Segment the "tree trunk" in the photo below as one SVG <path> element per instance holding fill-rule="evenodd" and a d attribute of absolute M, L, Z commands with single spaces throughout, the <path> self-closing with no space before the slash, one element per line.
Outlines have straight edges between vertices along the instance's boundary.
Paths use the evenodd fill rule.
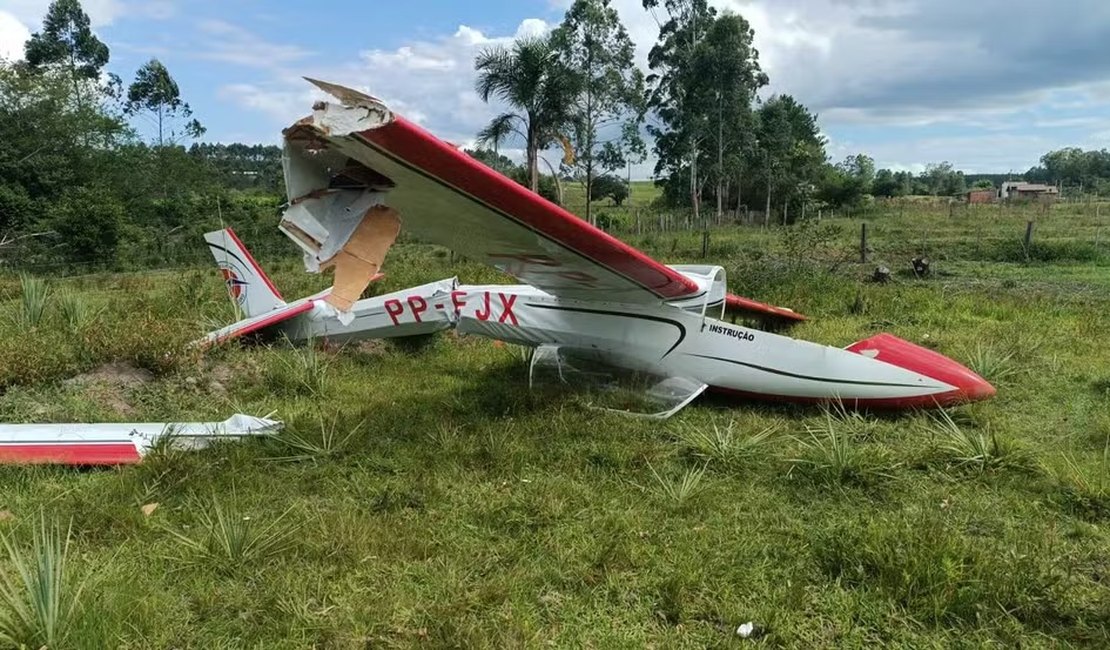
<path fill-rule="evenodd" d="M 530 179 L 530 188 L 534 193 L 538 193 L 538 152 L 535 143 L 534 135 L 529 138 L 529 143 L 527 146 L 527 164 L 529 169 Z"/>
<path fill-rule="evenodd" d="M 695 148 L 691 158 L 691 196 L 693 215 L 693 219 L 696 224 L 698 220 L 700 212 L 699 207 L 698 185 L 697 181 L 698 177 L 697 164 L 697 150 Z"/>
<path fill-rule="evenodd" d="M 592 160 L 587 159 L 586 166 L 585 192 L 586 196 L 586 219 L 589 224 L 596 225 L 593 215 L 592 202 L 592 189 L 593 185 L 592 170 Z"/>
<path fill-rule="evenodd" d="M 768 174 L 767 183 L 767 187 L 766 206 L 764 218 L 764 228 L 768 227 L 771 213 L 771 205 L 772 187 L 770 174 Z"/>
<path fill-rule="evenodd" d="M 717 151 L 717 179 L 716 187 L 717 191 L 716 212 L 716 217 L 719 223 L 723 213 L 722 183 L 723 179 L 723 121 L 722 108 L 719 93 L 718 96 L 718 128 Z"/>
<path fill-rule="evenodd" d="M 738 172 L 736 180 L 737 188 L 737 193 L 736 210 L 738 216 L 742 206 L 741 193 L 742 195 L 742 172 Z"/>
<path fill-rule="evenodd" d="M 589 224 L 596 225 L 592 210 L 593 166 L 594 126 L 593 105 L 592 79 L 587 78 L 585 87 L 586 103 L 586 110 L 585 114 L 586 122 L 586 145 L 584 149 L 586 168 L 586 219 Z M 587 31 L 586 40 L 587 61 L 585 71 L 588 76 L 593 73 L 593 57 L 594 53 L 591 34 Z"/>

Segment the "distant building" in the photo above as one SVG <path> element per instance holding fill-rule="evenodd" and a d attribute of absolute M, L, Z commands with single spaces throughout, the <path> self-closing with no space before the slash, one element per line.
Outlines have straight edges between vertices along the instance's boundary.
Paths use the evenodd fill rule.
<path fill-rule="evenodd" d="M 998 193 L 994 188 L 987 188 L 983 189 L 973 189 L 967 192 L 966 199 L 968 204 L 985 204 L 992 203 L 997 199 Z"/>
<path fill-rule="evenodd" d="M 1015 181 L 1008 181 L 1003 183 L 998 193 L 999 199 L 1013 201 L 1053 201 L 1058 198 L 1059 192 L 1056 186 Z"/>

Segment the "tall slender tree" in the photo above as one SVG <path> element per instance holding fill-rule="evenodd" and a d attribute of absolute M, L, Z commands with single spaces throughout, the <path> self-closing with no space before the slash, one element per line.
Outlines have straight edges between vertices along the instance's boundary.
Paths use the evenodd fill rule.
<path fill-rule="evenodd" d="M 32 70 L 53 67 L 64 68 L 69 76 L 74 92 L 74 97 L 79 108 L 83 106 L 82 83 L 98 79 L 100 72 L 109 60 L 109 48 L 93 34 L 89 18 L 78 0 L 53 0 L 47 11 L 41 31 L 34 33 L 25 45 L 25 61 Z"/>
<path fill-rule="evenodd" d="M 753 46 L 754 32 L 744 18 L 734 13 L 724 13 L 712 22 L 704 38 L 695 51 L 693 63 L 694 68 L 693 93 L 697 98 L 695 104 L 705 110 L 709 128 L 708 139 L 715 150 L 715 156 L 705 167 L 707 176 L 716 182 L 716 214 L 719 219 L 723 211 L 724 184 L 728 173 L 726 166 L 726 152 L 734 148 L 743 150 L 753 137 L 750 117 L 752 104 L 757 90 L 767 84 L 767 77 L 758 64 L 758 53 Z"/>
<path fill-rule="evenodd" d="M 549 37 L 535 37 L 517 40 L 510 49 L 499 46 L 485 50 L 478 55 L 474 64 L 478 74 L 476 89 L 483 101 L 499 99 L 518 111 L 498 115 L 481 134 L 485 141 L 501 141 L 492 137 L 514 132 L 522 136 L 525 141 L 527 167 L 532 191 L 537 191 L 539 183 L 538 163 L 539 151 L 555 142 L 571 120 L 571 107 L 577 92 L 577 78 L 561 60 Z"/>
<path fill-rule="evenodd" d="M 178 85 L 163 64 L 153 57 L 139 69 L 133 83 L 129 86 L 127 96 L 127 111 L 132 114 L 138 114 L 145 111 L 154 116 L 157 126 L 159 147 L 164 146 L 164 135 L 165 123 L 178 117 L 189 119 L 193 114 L 188 104 L 181 99 Z M 184 130 L 186 135 L 196 138 L 203 134 L 205 129 L 195 118 L 185 123 Z"/>
<path fill-rule="evenodd" d="M 576 165 L 582 170 L 586 193 L 586 219 L 594 224 L 592 204 L 594 182 L 599 168 L 612 171 L 625 165 L 625 152 L 643 148 L 638 128 L 643 112 L 644 79 L 634 60 L 635 48 L 615 9 L 610 6 L 610 0 L 575 0 L 561 24 L 553 33 L 552 40 L 564 64 L 578 76 L 578 92 L 573 102 L 571 119 L 574 127 L 574 149 Z M 600 131 L 611 131 L 607 137 Z"/>
<path fill-rule="evenodd" d="M 758 142 L 753 163 L 764 165 L 766 184 L 766 198 L 765 225 L 769 224 L 773 197 L 777 191 L 782 193 L 784 216 L 790 200 L 803 184 L 817 178 L 825 161 L 824 140 L 817 125 L 817 117 L 790 95 L 778 95 L 766 100 L 758 110 Z"/>
<path fill-rule="evenodd" d="M 656 16 L 660 37 L 649 53 L 648 102 L 660 124 L 649 124 L 648 130 L 655 137 L 657 154 L 656 177 L 666 170 L 673 181 L 685 171 L 689 178 L 689 195 L 694 215 L 698 219 L 700 199 L 699 151 L 708 129 L 705 111 L 697 105 L 695 60 L 695 53 L 716 15 L 706 0 L 643 0 L 643 7 Z M 660 7 L 666 16 L 659 18 Z"/>

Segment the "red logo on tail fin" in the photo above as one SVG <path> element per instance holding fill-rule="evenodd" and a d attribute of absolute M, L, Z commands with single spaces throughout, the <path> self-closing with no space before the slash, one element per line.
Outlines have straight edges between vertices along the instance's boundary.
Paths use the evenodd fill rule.
<path fill-rule="evenodd" d="M 241 279 L 236 271 L 229 267 L 221 267 L 220 272 L 225 282 L 229 294 L 236 302 L 241 304 L 245 300 L 246 292 L 247 282 Z"/>

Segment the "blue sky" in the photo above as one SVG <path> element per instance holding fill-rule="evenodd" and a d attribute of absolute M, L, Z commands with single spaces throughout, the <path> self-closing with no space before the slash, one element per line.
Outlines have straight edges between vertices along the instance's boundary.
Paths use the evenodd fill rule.
<path fill-rule="evenodd" d="M 818 113 L 833 159 L 861 151 L 874 156 L 879 166 L 919 170 L 929 163 L 945 160 L 971 172 L 1024 171 L 1046 150 L 1064 146 L 1105 147 L 1110 139 L 1110 3 L 1105 0 L 1061 0 L 1053 5 L 1009 0 L 713 0 L 716 7 L 741 12 L 756 29 L 756 44 L 772 83 L 767 92 L 789 92 Z M 278 142 L 281 128 L 308 111 L 316 94 L 299 76 L 314 76 L 366 89 L 447 140 L 465 144 L 499 108 L 482 104 L 473 93 L 472 56 L 482 48 L 548 29 L 558 22 L 570 0 L 428 0 L 296 3 L 271 0 L 84 0 L 96 31 L 112 50 L 110 69 L 128 81 L 143 62 L 154 55 L 167 65 L 199 119 L 209 128 L 207 139 L 221 141 Z M 0 0 L 0 55 L 12 56 L 28 33 L 38 29 L 49 0 Z M 641 0 L 612 0 L 637 44 L 642 65 L 657 31 L 655 19 L 641 8 Z M 634 174 L 646 176 L 650 161 Z"/>

